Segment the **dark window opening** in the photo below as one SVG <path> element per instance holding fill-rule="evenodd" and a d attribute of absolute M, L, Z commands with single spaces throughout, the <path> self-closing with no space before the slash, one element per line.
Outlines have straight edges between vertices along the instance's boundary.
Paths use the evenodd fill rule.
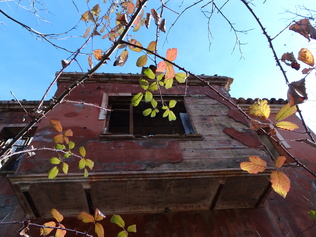
<path fill-rule="evenodd" d="M 0 135 L 0 151 L 11 143 L 13 139 L 23 128 L 24 127 L 5 127 L 1 130 Z M 10 150 L 10 153 L 22 151 L 26 149 L 33 139 L 36 128 L 34 127 L 26 134 L 20 139 L 14 143 Z M 0 169 L 2 172 L 11 171 L 15 171 L 17 168 L 20 161 L 20 159 L 23 153 L 22 153 L 7 158 L 0 161 Z"/>
<path fill-rule="evenodd" d="M 192 126 L 183 101 L 183 97 L 169 97 L 163 99 L 167 102 L 172 99 L 176 100 L 177 102 L 176 106 L 172 110 L 177 118 L 175 121 L 169 121 L 168 118 L 163 118 L 162 115 L 165 111 L 159 107 L 159 112 L 155 117 L 145 116 L 143 115 L 143 111 L 148 108 L 151 108 L 151 104 L 142 101 L 138 106 L 134 107 L 131 103 L 131 97 L 110 97 L 108 107 L 111 110 L 108 114 L 106 125 L 106 134 L 131 134 L 136 137 L 160 135 L 165 134 L 175 134 L 179 135 L 190 134 L 195 134 L 194 130 Z"/>

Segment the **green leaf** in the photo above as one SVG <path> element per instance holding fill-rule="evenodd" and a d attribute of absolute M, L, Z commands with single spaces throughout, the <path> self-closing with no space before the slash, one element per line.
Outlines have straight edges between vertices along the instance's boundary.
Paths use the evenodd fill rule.
<path fill-rule="evenodd" d="M 86 179 L 89 175 L 88 171 L 85 167 L 84 172 L 84 176 Z"/>
<path fill-rule="evenodd" d="M 80 159 L 78 167 L 79 169 L 83 169 L 86 165 L 86 161 L 83 157 L 82 159 Z"/>
<path fill-rule="evenodd" d="M 163 114 L 163 116 L 164 118 L 168 116 L 170 111 L 168 108 Z"/>
<path fill-rule="evenodd" d="M 143 115 L 146 116 L 150 115 L 152 113 L 152 109 L 151 108 L 147 108 L 149 109 L 145 109 L 143 112 Z"/>
<path fill-rule="evenodd" d="M 117 234 L 117 237 L 127 237 L 128 236 L 128 232 L 124 230 L 120 232 Z"/>
<path fill-rule="evenodd" d="M 136 107 L 137 106 L 138 106 L 141 101 L 143 97 L 143 93 L 139 92 L 141 93 L 139 93 L 132 97 L 132 105 Z"/>
<path fill-rule="evenodd" d="M 82 146 L 79 147 L 79 152 L 82 157 L 85 157 L 86 155 L 86 151 L 84 147 Z"/>
<path fill-rule="evenodd" d="M 149 87 L 148 89 L 151 91 L 155 91 L 159 89 L 157 82 L 152 82 Z"/>
<path fill-rule="evenodd" d="M 60 164 L 60 162 L 61 162 L 59 158 L 55 157 L 51 157 L 53 158 L 50 158 L 50 163 L 56 165 Z"/>
<path fill-rule="evenodd" d="M 170 100 L 169 103 L 169 108 L 174 108 L 176 106 L 177 102 L 176 100 Z"/>
<path fill-rule="evenodd" d="M 180 83 L 184 83 L 186 81 L 187 75 L 186 73 L 176 73 L 175 75 L 175 79 Z"/>
<path fill-rule="evenodd" d="M 156 115 L 159 111 L 158 109 L 154 109 L 151 113 L 151 117 L 155 117 Z"/>
<path fill-rule="evenodd" d="M 145 100 L 146 102 L 150 102 L 153 98 L 153 94 L 151 92 L 147 91 L 145 93 Z"/>
<path fill-rule="evenodd" d="M 68 152 L 64 154 L 64 158 L 69 158 L 71 156 L 71 152 Z"/>
<path fill-rule="evenodd" d="M 136 66 L 141 67 L 145 66 L 147 62 L 147 55 L 143 55 L 139 57 L 136 62 Z"/>
<path fill-rule="evenodd" d="M 57 166 L 55 166 L 49 171 L 48 175 L 48 179 L 53 179 L 58 175 L 59 171 Z"/>
<path fill-rule="evenodd" d="M 63 162 L 62 165 L 62 169 L 64 174 L 67 174 L 68 173 L 69 165 L 67 163 Z"/>
<path fill-rule="evenodd" d="M 311 210 L 309 212 L 308 210 L 308 214 L 312 217 L 311 218 L 316 221 L 316 210 Z"/>
<path fill-rule="evenodd" d="M 170 110 L 168 115 L 168 119 L 169 121 L 173 121 L 176 120 L 176 116 L 173 111 Z"/>
<path fill-rule="evenodd" d="M 164 78 L 164 74 L 162 73 L 157 76 L 157 80 L 160 81 Z"/>
<path fill-rule="evenodd" d="M 158 104 L 158 102 L 154 99 L 153 99 L 150 101 L 153 108 L 156 108 Z"/>
<path fill-rule="evenodd" d="M 140 79 L 139 82 L 139 83 L 142 88 L 142 89 L 147 90 L 149 86 L 149 82 L 148 81 L 144 79 Z"/>
<path fill-rule="evenodd" d="M 122 228 L 126 227 L 125 226 L 125 223 L 121 216 L 119 215 L 113 215 L 110 220 L 110 222 L 115 224 Z"/>
<path fill-rule="evenodd" d="M 86 165 L 89 169 L 90 167 L 90 170 L 92 170 L 94 166 L 94 162 L 93 161 L 89 159 L 85 159 L 85 167 Z"/>
<path fill-rule="evenodd" d="M 290 106 L 290 104 L 288 103 L 285 105 L 280 109 L 276 115 L 276 121 L 281 121 L 293 114 L 297 112 L 297 109 L 295 105 L 294 106 Z"/>
<path fill-rule="evenodd" d="M 165 79 L 165 88 L 168 89 L 172 88 L 173 83 L 173 79 L 171 78 L 169 79 Z"/>
<path fill-rule="evenodd" d="M 145 68 L 143 71 L 143 74 L 149 78 L 150 79 L 155 79 L 155 75 L 153 71 L 149 68 Z"/>
<path fill-rule="evenodd" d="M 136 233 L 137 231 L 136 229 L 136 225 L 134 224 L 129 226 L 128 226 L 127 230 L 128 232 L 132 232 Z"/>
<path fill-rule="evenodd" d="M 75 143 L 71 141 L 70 141 L 68 145 L 69 150 L 70 149 L 73 149 L 75 147 Z"/>
<path fill-rule="evenodd" d="M 56 144 L 55 148 L 61 150 L 62 150 L 66 149 L 66 146 L 61 144 Z"/>

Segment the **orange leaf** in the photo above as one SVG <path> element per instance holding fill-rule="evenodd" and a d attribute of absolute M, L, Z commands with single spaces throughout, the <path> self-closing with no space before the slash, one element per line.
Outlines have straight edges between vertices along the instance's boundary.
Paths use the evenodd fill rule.
<path fill-rule="evenodd" d="M 67 129 L 65 133 L 63 134 L 66 136 L 73 136 L 73 133 L 71 129 Z"/>
<path fill-rule="evenodd" d="M 166 70 L 165 79 L 168 79 L 166 80 L 174 78 L 175 75 L 175 71 L 173 65 L 172 65 L 168 63 L 166 63 Z"/>
<path fill-rule="evenodd" d="M 284 198 L 285 198 L 290 189 L 290 181 L 286 174 L 282 173 L 284 172 L 277 171 L 273 171 L 270 176 L 270 182 L 271 180 L 273 190 L 283 197 Z"/>
<path fill-rule="evenodd" d="M 157 67 L 156 72 L 164 72 L 164 71 L 166 68 L 166 62 L 164 61 L 162 61 L 158 63 Z"/>
<path fill-rule="evenodd" d="M 50 124 L 56 131 L 61 132 L 62 132 L 63 129 L 61 124 L 59 120 L 53 119 L 51 119 L 50 122 Z"/>
<path fill-rule="evenodd" d="M 310 23 L 308 19 L 303 19 L 299 21 L 294 23 L 294 24 L 289 27 L 289 29 L 294 31 L 300 34 L 306 38 L 310 41 L 310 38 L 315 39 L 316 39 L 316 30 Z"/>
<path fill-rule="evenodd" d="M 307 49 L 306 48 L 302 48 L 299 52 L 298 60 L 299 60 L 313 67 L 314 65 L 314 57 L 312 53 Z"/>
<path fill-rule="evenodd" d="M 51 209 L 51 214 L 56 220 L 56 221 L 60 223 L 64 219 L 63 215 L 62 215 L 55 209 Z"/>
<path fill-rule="evenodd" d="M 66 230 L 58 229 L 56 231 L 55 237 L 64 237 L 66 235 L 67 231 Z M 65 226 L 61 224 L 60 223 L 59 227 L 64 228 L 65 228 Z"/>
<path fill-rule="evenodd" d="M 102 50 L 101 49 L 98 49 L 94 50 L 93 54 L 94 52 L 94 56 L 97 60 L 101 60 L 103 55 L 102 54 Z"/>
<path fill-rule="evenodd" d="M 287 159 L 283 156 L 278 156 L 275 162 L 275 164 L 277 168 L 281 168 L 285 162 L 286 160 Z"/>
<path fill-rule="evenodd" d="M 94 217 L 91 215 L 85 212 L 80 212 L 77 216 L 78 220 L 80 220 L 84 223 L 91 223 L 95 221 Z"/>
<path fill-rule="evenodd" d="M 266 169 L 267 163 L 266 165 L 266 161 L 262 160 L 260 157 L 256 156 L 250 156 L 249 159 L 250 162 L 244 162 L 240 163 L 240 168 L 245 171 L 246 171 L 251 174 L 256 174 L 260 172 L 262 172 Z"/>
<path fill-rule="evenodd" d="M 99 223 L 95 223 L 95 233 L 96 233 L 98 237 L 104 237 L 104 230 L 103 226 Z"/>
<path fill-rule="evenodd" d="M 278 122 L 275 126 L 282 129 L 291 131 L 299 128 L 296 124 L 288 121 L 281 121 L 283 122 Z"/>
<path fill-rule="evenodd" d="M 63 143 L 64 141 L 64 135 L 62 134 L 57 134 L 55 137 L 54 135 L 53 142 L 57 144 L 58 143 Z"/>
<path fill-rule="evenodd" d="M 54 229 L 52 228 L 41 228 L 40 231 L 40 235 L 47 235 L 51 233 Z M 47 222 L 42 225 L 44 226 L 55 227 L 56 225 L 57 224 L 53 221 L 49 221 L 51 222 Z"/>
<path fill-rule="evenodd" d="M 99 209 L 96 209 L 95 212 L 95 216 L 94 217 L 96 221 L 100 221 L 106 217 Z"/>
<path fill-rule="evenodd" d="M 166 59 L 170 61 L 174 61 L 176 59 L 177 55 L 177 49 L 175 48 L 171 48 L 173 49 L 168 49 L 166 55 Z"/>
<path fill-rule="evenodd" d="M 126 2 L 122 4 L 122 8 L 123 6 L 126 10 L 128 14 L 133 14 L 135 9 L 135 7 L 133 3 L 129 2 Z"/>

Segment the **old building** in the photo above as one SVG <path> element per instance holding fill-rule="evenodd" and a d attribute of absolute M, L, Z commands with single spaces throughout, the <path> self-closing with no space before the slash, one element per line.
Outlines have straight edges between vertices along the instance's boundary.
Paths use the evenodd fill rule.
<path fill-rule="evenodd" d="M 282 153 L 277 144 L 272 144 L 266 136 L 249 129 L 249 123 L 243 113 L 208 87 L 208 83 L 215 87 L 220 93 L 230 98 L 228 91 L 233 79 L 219 76 L 202 76 L 206 83 L 189 78 L 188 84 L 175 84 L 170 90 L 162 90 L 163 97 L 155 93 L 156 101 L 168 104 L 170 100 L 178 101 L 173 111 L 177 119 L 171 122 L 161 116 L 165 110 L 161 109 L 155 118 L 145 117 L 141 112 L 150 107 L 150 103 L 141 102 L 136 108 L 130 104 L 132 96 L 145 90 L 139 86 L 140 75 L 128 74 L 95 74 L 69 94 L 65 101 L 57 106 L 38 124 L 12 148 L 19 151 L 30 145 L 34 147 L 54 147 L 52 139 L 58 132 L 50 126 L 49 119 L 58 119 L 62 124 L 64 131 L 71 129 L 74 135 L 68 138 L 75 143 L 74 152 L 78 154 L 78 148 L 83 145 L 87 153 L 86 157 L 94 162 L 94 169 L 89 171 L 89 178 L 83 177 L 83 171 L 78 169 L 79 157 L 68 157 L 69 171 L 67 176 L 60 171 L 56 179 L 51 180 L 46 177 L 53 166 L 48 159 L 59 155 L 55 151 L 41 150 L 10 158 L 2 164 L 1 183 L 4 188 L 1 192 L 1 217 L 3 221 L 20 220 L 24 217 L 34 219 L 38 223 L 50 217 L 50 209 L 55 208 L 67 217 L 65 226 L 84 229 L 73 218 L 81 211 L 90 212 L 97 208 L 107 215 L 120 214 L 128 224 L 137 224 L 138 232 L 130 236 L 295 236 L 303 232 L 302 236 L 314 236 L 316 227 L 310 228 L 314 222 L 307 212 L 315 208 L 316 198 L 315 191 L 316 185 L 314 176 L 301 167 L 293 165 L 294 161 L 289 158 L 285 171 L 291 179 L 291 190 L 285 199 L 271 191 L 269 177 L 275 157 Z M 2 101 L 0 105 L 0 124 L 2 145 L 8 142 L 30 120 L 16 102 Z M 276 137 L 289 151 L 311 170 L 315 171 L 316 165 L 314 154 L 315 148 L 305 143 L 294 141 L 305 136 L 303 127 L 298 132 L 278 131 Z M 252 176 L 240 169 L 240 162 L 246 161 L 252 155 L 258 155 L 267 162 L 269 168 L 264 172 Z M 64 73 L 59 80 L 56 96 L 62 93 L 68 85 L 82 75 L 78 73 Z M 282 100 L 270 100 L 273 114 L 286 103 Z M 106 236 L 111 236 L 119 231 L 105 220 Z M 245 110 L 254 101 L 238 99 L 237 103 Z M 7 236 L 17 235 L 11 227 L 0 230 Z M 35 107 L 37 103 L 24 101 L 24 106 L 27 110 Z M 291 120 L 299 124 L 299 119 L 292 115 Z M 39 230 L 33 230 L 31 237 L 37 235 Z"/>

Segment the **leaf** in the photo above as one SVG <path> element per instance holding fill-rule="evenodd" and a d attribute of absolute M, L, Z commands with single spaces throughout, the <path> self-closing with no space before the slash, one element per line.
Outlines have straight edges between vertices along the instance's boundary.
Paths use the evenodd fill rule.
<path fill-rule="evenodd" d="M 299 60 L 307 64 L 308 65 L 313 67 L 314 65 L 314 57 L 312 53 L 307 49 L 306 48 L 302 48 L 299 52 L 298 60 Z"/>
<path fill-rule="evenodd" d="M 143 112 L 142 112 L 144 116 L 148 116 L 152 113 L 152 109 L 150 108 L 145 109 Z"/>
<path fill-rule="evenodd" d="M 82 157 L 85 157 L 86 155 L 86 151 L 84 146 L 80 146 L 79 148 L 79 152 Z"/>
<path fill-rule="evenodd" d="M 89 10 L 87 11 L 86 12 L 82 14 L 81 19 L 81 20 L 86 22 L 91 21 L 93 21 L 93 15 L 92 14 Z"/>
<path fill-rule="evenodd" d="M 285 198 L 290 189 L 290 181 L 286 174 L 282 173 L 284 172 L 277 171 L 273 171 L 270 176 L 270 182 L 271 180 L 273 190 L 283 197 L 284 198 Z"/>
<path fill-rule="evenodd" d="M 170 112 L 169 108 L 167 109 L 166 110 L 163 114 L 163 116 L 164 118 L 168 116 Z"/>
<path fill-rule="evenodd" d="M 294 31 L 300 34 L 306 38 L 310 41 L 310 38 L 315 39 L 316 39 L 316 29 L 311 25 L 309 20 L 307 19 L 303 19 L 299 21 L 294 23 L 294 24 L 289 27 L 289 29 Z"/>
<path fill-rule="evenodd" d="M 149 86 L 149 82 L 148 81 L 144 79 L 140 79 L 139 82 L 140 85 L 142 89 L 147 90 Z"/>
<path fill-rule="evenodd" d="M 55 148 L 56 146 L 56 149 L 62 150 L 66 149 L 65 145 L 60 144 L 56 144 Z"/>
<path fill-rule="evenodd" d="M 258 99 L 258 101 L 249 107 L 249 108 L 248 112 L 252 115 L 260 118 L 267 119 L 269 117 L 270 113 L 270 107 L 267 100 L 262 100 Z"/>
<path fill-rule="evenodd" d="M 70 141 L 68 145 L 69 150 L 70 149 L 73 149 L 75 147 L 75 143 L 71 141 Z"/>
<path fill-rule="evenodd" d="M 155 9 L 151 9 L 151 13 L 154 19 L 156 25 L 158 26 L 160 22 L 160 16 L 156 11 Z"/>
<path fill-rule="evenodd" d="M 92 57 L 90 56 L 88 56 L 88 62 L 90 69 L 93 68 Z"/>
<path fill-rule="evenodd" d="M 77 219 L 82 221 L 84 223 L 91 223 L 95 221 L 94 217 L 91 215 L 85 212 L 81 212 L 77 215 Z"/>
<path fill-rule="evenodd" d="M 308 74 L 311 70 L 315 69 L 313 67 L 311 68 L 306 68 L 302 70 L 302 74 Z"/>
<path fill-rule="evenodd" d="M 316 220 L 316 210 L 312 210 L 308 211 L 308 213 L 315 222 Z"/>
<path fill-rule="evenodd" d="M 100 211 L 100 210 L 96 208 L 95 212 L 95 216 L 94 217 L 95 221 L 100 221 L 104 219 L 105 218 L 107 217 Z"/>
<path fill-rule="evenodd" d="M 275 126 L 282 129 L 291 131 L 299 128 L 296 124 L 288 121 L 280 121 L 282 122 L 278 122 Z"/>
<path fill-rule="evenodd" d="M 83 38 L 87 38 L 90 32 L 91 27 L 89 26 L 86 30 L 83 36 Z"/>
<path fill-rule="evenodd" d="M 57 166 L 55 166 L 49 171 L 48 175 L 48 179 L 53 179 L 58 175 L 59 171 Z"/>
<path fill-rule="evenodd" d="M 293 82 L 289 84 L 289 88 L 287 94 L 288 101 L 291 107 L 292 106 L 305 102 L 308 98 L 306 91 L 305 84 L 305 78 L 301 79 L 301 80 Z"/>
<path fill-rule="evenodd" d="M 95 233 L 96 233 L 98 237 L 104 237 L 104 229 L 102 225 L 103 224 L 98 223 L 95 223 Z"/>
<path fill-rule="evenodd" d="M 166 66 L 167 66 L 165 61 L 162 61 L 158 63 L 157 67 L 156 72 L 164 72 L 165 68 L 166 70 Z"/>
<path fill-rule="evenodd" d="M 102 54 L 102 50 L 101 49 L 97 49 L 93 51 L 94 56 L 96 59 L 97 60 L 101 60 L 103 56 Z"/>
<path fill-rule="evenodd" d="M 170 61 L 174 61 L 176 59 L 177 55 L 177 49 L 175 48 L 170 48 L 172 49 L 168 49 L 166 53 L 166 59 Z"/>
<path fill-rule="evenodd" d="M 99 16 L 99 12 L 101 12 L 101 10 L 99 4 L 97 4 L 92 8 L 91 13 L 96 16 Z"/>
<path fill-rule="evenodd" d="M 152 14 L 148 13 L 147 12 L 146 17 L 144 21 L 144 23 L 147 29 L 149 29 L 150 23 L 151 15 Z"/>
<path fill-rule="evenodd" d="M 64 237 L 66 235 L 67 231 L 62 229 L 57 229 L 55 235 L 55 237 Z M 59 227 L 64 228 L 65 228 L 65 226 L 61 224 L 60 223 Z"/>
<path fill-rule="evenodd" d="M 124 230 L 123 230 L 117 234 L 117 237 L 127 237 L 128 236 L 128 232 Z"/>
<path fill-rule="evenodd" d="M 153 98 L 153 94 L 149 91 L 146 91 L 145 94 L 145 100 L 146 102 L 150 102 Z"/>
<path fill-rule="evenodd" d="M 129 226 L 128 226 L 127 230 L 128 232 L 132 232 L 136 233 L 137 231 L 136 229 L 136 225 L 134 224 Z"/>
<path fill-rule="evenodd" d="M 160 111 L 158 109 L 154 109 L 151 113 L 151 116 L 152 118 L 156 116 L 156 114 Z"/>
<path fill-rule="evenodd" d="M 122 228 L 126 227 L 125 226 L 125 223 L 121 216 L 119 215 L 113 215 L 110 220 L 110 222 L 115 224 Z"/>
<path fill-rule="evenodd" d="M 79 169 L 83 169 L 86 165 L 86 162 L 84 158 L 80 159 L 78 167 Z"/>
<path fill-rule="evenodd" d="M 154 99 L 153 99 L 150 101 L 153 108 L 156 108 L 158 104 L 158 102 Z"/>
<path fill-rule="evenodd" d="M 168 79 L 166 80 L 174 78 L 175 74 L 175 72 L 174 68 L 172 64 L 166 63 L 166 70 L 165 79 Z"/>
<path fill-rule="evenodd" d="M 173 85 L 173 79 L 172 78 L 170 79 L 165 79 L 165 84 L 164 85 L 166 89 L 170 89 Z"/>
<path fill-rule="evenodd" d="M 146 68 L 141 72 L 150 79 L 155 79 L 155 74 L 150 68 Z"/>
<path fill-rule="evenodd" d="M 67 129 L 64 135 L 67 136 L 73 136 L 73 133 L 71 129 Z"/>
<path fill-rule="evenodd" d="M 127 46 L 132 50 L 136 52 L 140 52 L 143 50 L 140 48 L 135 46 L 129 45 Z M 134 39 L 131 39 L 130 42 L 132 44 L 142 47 L 141 43 Z"/>
<path fill-rule="evenodd" d="M 176 120 L 176 116 L 172 110 L 170 110 L 168 116 L 168 120 L 171 121 L 175 121 Z"/>
<path fill-rule="evenodd" d="M 63 162 L 62 165 L 62 170 L 64 174 L 67 174 L 68 173 L 69 165 L 67 163 Z"/>
<path fill-rule="evenodd" d="M 148 46 L 147 49 L 150 51 L 155 52 L 156 52 L 156 41 L 151 41 Z M 149 52 L 148 52 L 148 54 L 152 54 Z"/>
<path fill-rule="evenodd" d="M 294 56 L 293 52 L 289 53 L 284 53 L 282 56 L 281 61 L 283 61 L 286 65 L 290 66 L 295 69 L 298 70 L 300 69 L 300 65 L 296 60 L 295 56 Z"/>
<path fill-rule="evenodd" d="M 145 66 L 147 62 L 147 55 L 143 55 L 141 56 L 137 59 L 136 66 L 141 67 Z"/>
<path fill-rule="evenodd" d="M 257 174 L 257 173 L 265 171 L 267 165 L 265 161 L 259 157 L 257 156 L 250 156 L 249 159 L 250 162 L 241 162 L 240 164 L 240 168 L 245 171 L 246 171 L 251 174 Z"/>
<path fill-rule="evenodd" d="M 85 159 L 85 167 L 86 165 L 89 169 L 90 167 L 90 170 L 92 170 L 94 166 L 94 162 L 90 159 Z"/>
<path fill-rule="evenodd" d="M 183 73 L 179 72 L 181 73 L 176 73 L 175 75 L 175 79 L 180 83 L 184 83 L 186 81 L 187 75 L 186 73 Z"/>
<path fill-rule="evenodd" d="M 49 235 L 54 229 L 52 228 L 40 228 L 40 235 Z M 57 224 L 53 221 L 49 221 L 51 222 L 47 222 L 42 225 L 44 226 L 55 227 L 56 225 Z"/>
<path fill-rule="evenodd" d="M 84 176 L 86 179 L 89 175 L 88 171 L 85 167 L 84 172 Z"/>
<path fill-rule="evenodd" d="M 166 20 L 164 19 L 162 19 L 159 25 L 159 30 L 165 33 L 166 33 Z"/>
<path fill-rule="evenodd" d="M 143 97 L 143 92 L 142 94 L 141 92 L 137 94 L 132 97 L 132 104 L 134 107 L 138 106 L 141 101 Z"/>
<path fill-rule="evenodd" d="M 55 119 L 51 119 L 50 122 L 50 124 L 56 131 L 61 132 L 63 131 L 62 125 L 61 125 L 60 121 Z"/>
<path fill-rule="evenodd" d="M 118 57 L 114 63 L 114 66 L 123 66 L 127 60 L 128 58 L 128 52 L 127 50 L 123 50 L 119 57 Z"/>
<path fill-rule="evenodd" d="M 62 222 L 63 218 L 64 219 L 63 215 L 60 214 L 57 210 L 57 209 L 52 208 L 50 212 L 53 217 L 54 219 L 55 217 L 55 219 L 58 223 Z"/>
<path fill-rule="evenodd" d="M 127 15 L 125 14 L 121 14 L 117 13 L 116 21 L 120 23 L 117 24 L 120 24 L 124 26 L 126 26 L 128 23 Z"/>
<path fill-rule="evenodd" d="M 56 165 L 60 164 L 61 163 L 60 159 L 56 157 L 52 157 L 51 159 L 50 157 L 50 163 Z"/>
<path fill-rule="evenodd" d="M 296 106 L 290 106 L 290 104 L 288 103 L 282 107 L 278 112 L 276 115 L 276 121 L 281 121 L 293 114 L 297 112 L 297 110 Z"/>
<path fill-rule="evenodd" d="M 157 82 L 152 82 L 154 83 L 151 83 L 148 89 L 151 91 L 155 91 L 159 89 Z"/>
<path fill-rule="evenodd" d="M 285 162 L 286 160 L 287 159 L 283 156 L 278 156 L 275 162 L 275 164 L 277 168 L 281 168 Z"/>
<path fill-rule="evenodd" d="M 176 106 L 177 102 L 176 100 L 170 100 L 169 103 L 169 108 L 174 108 Z"/>

